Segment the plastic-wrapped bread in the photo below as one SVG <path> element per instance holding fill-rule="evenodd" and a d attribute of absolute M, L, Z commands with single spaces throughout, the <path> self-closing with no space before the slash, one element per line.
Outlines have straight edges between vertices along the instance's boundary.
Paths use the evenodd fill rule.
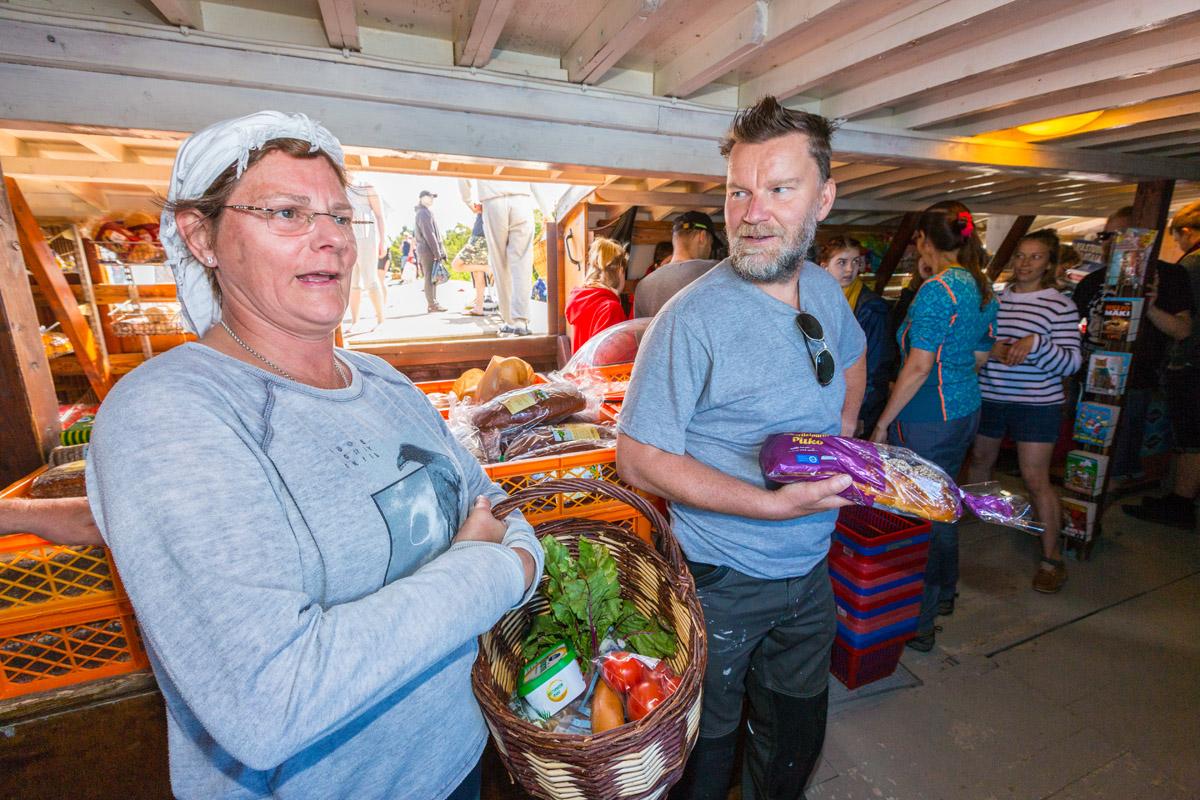
<path fill-rule="evenodd" d="M 540 424 L 549 424 L 563 420 L 586 408 L 586 400 L 578 387 L 568 382 L 554 382 L 543 384 L 538 384 L 506 392 L 483 404 L 473 411 L 471 421 L 480 430 L 497 430 L 510 432 Z"/>
<path fill-rule="evenodd" d="M 1036 531 L 1041 528 L 1032 518 L 1032 508 L 1026 499 L 1002 491 L 996 483 L 960 488 L 941 468 L 906 448 L 825 434 L 794 433 L 769 436 L 760 452 L 760 465 L 766 478 L 777 483 L 823 480 L 843 474 L 852 477 L 852 484 L 838 494 L 858 505 L 880 508 L 937 522 L 952 522 L 960 518 L 964 504 L 985 521 Z"/>
<path fill-rule="evenodd" d="M 522 458 L 532 458 L 586 451 L 615 445 L 616 435 L 613 426 L 591 423 L 566 423 L 568 424 L 539 426 L 517 434 L 508 441 L 504 448 L 504 457 L 506 461 Z"/>
<path fill-rule="evenodd" d="M 85 484 L 85 461 L 78 460 L 50 468 L 35 478 L 30 488 L 29 497 L 43 499 L 50 498 L 81 497 L 86 495 Z"/>

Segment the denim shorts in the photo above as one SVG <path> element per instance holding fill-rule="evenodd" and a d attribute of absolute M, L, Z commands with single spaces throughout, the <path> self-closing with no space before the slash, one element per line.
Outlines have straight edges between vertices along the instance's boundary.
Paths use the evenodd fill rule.
<path fill-rule="evenodd" d="M 1017 442 L 1044 443 L 1057 443 L 1062 423 L 1063 405 L 1059 403 L 1048 405 L 990 401 L 985 399 L 982 403 L 981 414 L 977 435 L 1001 440 L 1007 435 Z"/>

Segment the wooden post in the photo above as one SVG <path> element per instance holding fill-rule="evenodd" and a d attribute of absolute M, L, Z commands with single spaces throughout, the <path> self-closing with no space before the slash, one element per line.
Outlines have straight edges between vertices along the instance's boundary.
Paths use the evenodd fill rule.
<path fill-rule="evenodd" d="M 547 315 L 548 336 L 557 336 L 563 329 L 563 304 L 559 295 L 561 280 L 560 272 L 562 243 L 557 222 L 547 219 L 544 223 L 545 229 L 546 252 L 547 260 L 546 265 Z"/>
<path fill-rule="evenodd" d="M 54 384 L 41 338 L 37 315 L 23 260 L 7 193 L 0 188 L 0 386 L 4 387 L 0 394 L 0 485 L 5 486 L 44 464 L 51 448 L 58 443 L 60 429 Z"/>
<path fill-rule="evenodd" d="M 111 378 L 107 364 L 101 356 L 91 329 L 81 313 L 75 295 L 58 265 L 37 223 L 16 182 L 10 178 L 5 178 L 5 184 L 20 246 L 27 267 L 34 276 L 62 329 L 71 342 L 76 356 L 97 398 L 102 401 L 111 385 Z"/>
<path fill-rule="evenodd" d="M 1139 182 L 1136 190 L 1131 223 L 1134 227 L 1154 229 L 1160 231 L 1150 255 L 1148 272 L 1153 270 L 1161 248 L 1161 244 L 1168 224 L 1169 211 L 1175 182 L 1174 180 L 1161 179 Z M 1148 282 L 1153 276 L 1149 273 L 1147 277 Z"/>
<path fill-rule="evenodd" d="M 876 275 L 874 290 L 881 296 L 909 245 L 914 232 L 916 223 L 919 216 L 917 212 L 909 212 L 904 214 L 890 242 Z"/>
<path fill-rule="evenodd" d="M 987 268 L 987 274 L 990 279 L 994 280 L 1009 262 L 1016 250 L 1020 239 L 1027 234 L 1035 218 L 1032 214 L 1017 217 L 1001 244 L 993 256 Z"/>

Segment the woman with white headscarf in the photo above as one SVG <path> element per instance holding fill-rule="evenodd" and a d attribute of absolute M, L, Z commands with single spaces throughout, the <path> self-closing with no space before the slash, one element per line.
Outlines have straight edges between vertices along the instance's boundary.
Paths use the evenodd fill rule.
<path fill-rule="evenodd" d="M 541 568 L 541 548 L 519 513 L 497 522 L 489 504 L 505 496 L 454 438 L 418 388 L 379 358 L 333 348 L 333 333 L 344 313 L 356 251 L 340 147 L 328 131 L 302 115 L 263 112 L 212 126 L 185 141 L 176 160 L 161 229 L 187 320 L 200 339 L 158 356 L 119 382 L 98 413 L 86 475 L 93 512 L 121 572 L 167 705 L 173 792 L 178 798 L 476 797 L 486 728 L 469 686 L 477 636 L 532 593 Z"/>

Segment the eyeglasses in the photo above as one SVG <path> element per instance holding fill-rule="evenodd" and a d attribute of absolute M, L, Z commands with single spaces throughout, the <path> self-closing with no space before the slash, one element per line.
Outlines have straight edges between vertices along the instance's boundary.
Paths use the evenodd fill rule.
<path fill-rule="evenodd" d="M 806 345 L 819 385 L 823 387 L 828 385 L 832 382 L 835 372 L 835 363 L 833 355 L 824 338 L 823 328 L 815 316 L 805 312 L 800 312 L 795 319 L 795 323 L 805 338 Z M 813 344 L 821 346 L 814 356 Z"/>
<path fill-rule="evenodd" d="M 332 220 L 336 228 L 348 237 L 352 235 L 351 225 L 361 225 L 374 224 L 369 220 L 353 220 L 350 216 L 328 212 L 321 212 L 299 207 L 269 208 L 241 204 L 221 206 L 224 208 L 257 214 L 266 219 L 268 231 L 283 236 L 294 236 L 306 234 L 314 228 L 317 216 L 327 216 Z"/>

